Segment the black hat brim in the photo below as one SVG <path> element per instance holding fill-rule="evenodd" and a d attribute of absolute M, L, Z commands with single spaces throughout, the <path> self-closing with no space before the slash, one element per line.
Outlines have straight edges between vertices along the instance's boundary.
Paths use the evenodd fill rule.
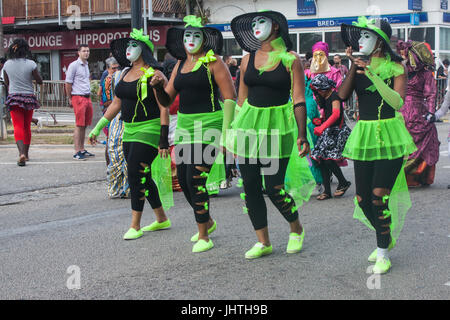
<path fill-rule="evenodd" d="M 242 49 L 248 52 L 253 52 L 257 50 L 261 47 L 261 41 L 256 38 L 253 33 L 252 23 L 254 18 L 259 16 L 263 16 L 269 18 L 274 21 L 279 25 L 279 29 L 280 35 L 284 41 L 288 51 L 292 50 L 293 44 L 289 36 L 289 29 L 286 17 L 282 14 L 278 12 L 274 11 L 264 11 L 260 12 L 256 12 L 248 13 L 235 17 L 231 22 L 231 28 L 236 40 Z"/>
<path fill-rule="evenodd" d="M 375 33 L 380 40 L 384 43 L 385 50 L 390 56 L 392 61 L 400 62 L 403 60 L 398 54 L 394 52 L 389 43 L 381 36 L 373 30 L 369 28 L 358 27 L 353 25 L 341 24 L 341 36 L 344 43 L 347 47 L 351 46 L 354 51 L 359 52 L 359 40 L 361 37 L 361 31 L 366 30 Z"/>
<path fill-rule="evenodd" d="M 186 28 L 182 27 L 173 27 L 168 30 L 167 34 L 166 43 L 166 47 L 172 56 L 179 60 L 185 60 L 187 56 L 184 45 L 183 39 L 185 30 L 189 29 L 190 27 Z M 194 29 L 201 29 L 204 35 L 203 48 L 204 53 L 210 51 L 208 50 L 213 50 L 215 54 L 220 55 L 222 54 L 223 42 L 223 38 L 222 33 L 218 29 L 210 27 L 204 27 L 200 28 L 191 28 Z"/>
<path fill-rule="evenodd" d="M 148 50 L 147 54 L 143 54 L 144 62 L 151 67 L 159 70 L 163 70 L 162 66 L 158 62 L 153 56 L 153 52 L 144 42 L 131 38 L 119 38 L 121 39 L 116 39 L 111 42 L 110 47 L 112 54 L 122 68 L 129 67 L 131 66 L 131 62 L 126 58 L 126 51 L 128 44 L 131 40 L 136 41 L 141 44 L 142 50 Z"/>

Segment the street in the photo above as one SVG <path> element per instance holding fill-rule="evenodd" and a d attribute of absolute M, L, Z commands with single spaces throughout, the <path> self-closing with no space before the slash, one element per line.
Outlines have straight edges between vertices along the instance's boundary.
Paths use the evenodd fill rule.
<path fill-rule="evenodd" d="M 121 236 L 127 231 L 131 220 L 130 199 L 109 200 L 106 191 L 104 145 L 86 146 L 97 156 L 86 161 L 72 161 L 72 146 L 31 146 L 29 163 L 24 167 L 17 167 L 17 149 L 14 145 L 0 146 L 0 299 L 143 299 L 232 300 L 363 299 L 450 299 L 450 231 L 449 224 L 450 190 L 446 188 L 450 183 L 450 162 L 447 152 L 448 122 L 437 123 L 441 145 L 440 161 L 437 165 L 435 184 L 426 188 L 410 189 L 413 206 L 409 212 L 397 246 L 390 254 L 393 267 L 388 274 L 375 278 L 366 271 L 370 265 L 366 259 L 376 246 L 375 233 L 352 218 L 353 208 L 354 184 L 343 198 L 318 202 L 314 197 L 298 212 L 306 233 L 302 253 L 289 255 L 285 253 L 289 232 L 288 225 L 267 198 L 270 237 L 274 250 L 272 255 L 251 261 L 245 259 L 244 254 L 257 240 L 249 219 L 242 211 L 243 203 L 239 196 L 243 189 L 234 186 L 211 200 L 211 213 L 219 228 L 210 236 L 216 246 L 208 252 L 193 255 L 190 238 L 197 230 L 192 211 L 181 192 L 174 194 L 175 206 L 166 213 L 172 221 L 172 229 L 146 234 L 138 240 L 124 241 Z M 141 226 L 149 225 L 155 219 L 150 207 L 146 202 Z M 352 161 L 343 169 L 344 175 L 354 182 Z M 336 187 L 335 181 L 332 185 L 333 192 Z"/>

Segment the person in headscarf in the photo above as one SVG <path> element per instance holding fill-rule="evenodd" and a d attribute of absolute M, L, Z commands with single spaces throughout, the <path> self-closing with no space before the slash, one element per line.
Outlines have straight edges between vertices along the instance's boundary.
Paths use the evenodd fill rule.
<path fill-rule="evenodd" d="M 226 149 L 237 155 L 244 191 L 241 196 L 245 203 L 244 212 L 249 214 L 258 242 L 244 254 L 246 259 L 255 259 L 272 253 L 272 246 L 269 238 L 266 203 L 263 196 L 263 182 L 268 197 L 289 224 L 290 232 L 286 252 L 291 254 L 301 252 L 305 231 L 299 220 L 298 208 L 309 199 L 315 184 L 305 157 L 310 150 L 306 132 L 306 106 L 304 94 L 304 74 L 300 57 L 292 51 L 293 44 L 290 39 L 286 17 L 277 11 L 260 11 L 237 16 L 231 22 L 231 29 L 241 48 L 250 53 L 242 59 L 238 104 L 241 108 L 227 135 Z"/>
<path fill-rule="evenodd" d="M 400 110 L 404 102 L 407 78 L 405 70 L 401 63 L 403 59 L 392 51 L 389 43 L 392 32 L 390 24 L 382 19 L 368 19 L 362 16 L 351 25 L 341 24 L 341 35 L 344 43 L 348 46 L 346 52 L 352 63 L 350 71 L 339 89 L 338 94 L 342 100 L 347 100 L 355 90 L 358 96 L 360 117 L 347 141 L 343 155 L 354 161 L 356 193 L 354 217 L 360 220 L 370 228 L 376 231 L 377 247 L 367 259 L 374 263 L 373 272 L 377 274 L 387 273 L 391 266 L 388 251 L 394 247 L 402 229 L 405 217 L 411 203 L 403 167 L 404 163 L 403 159 L 417 149 L 411 136 L 406 129 Z M 353 57 L 352 50 L 358 50 L 369 58 L 369 62 Z"/>
<path fill-rule="evenodd" d="M 328 58 L 329 56 L 329 47 L 327 43 L 320 41 L 313 45 L 312 49 L 313 55 L 310 67 L 305 73 L 308 78 L 312 79 L 318 74 L 323 74 L 336 83 L 335 91 L 337 91 L 342 83 L 343 77 L 340 70 L 330 65 Z"/>
<path fill-rule="evenodd" d="M 413 187 L 431 185 L 434 181 L 436 164 L 439 159 L 439 146 L 440 144 L 436 127 L 434 123 L 427 121 L 426 115 L 435 112 L 436 90 L 436 82 L 433 75 L 434 65 L 434 58 L 432 54 L 424 43 L 410 40 L 406 42 L 400 40 L 397 44 L 397 52 L 401 54 L 404 59 L 408 73 L 408 77 L 407 92 L 404 106 L 400 110 L 403 115 L 407 129 L 413 138 L 418 150 L 410 155 L 405 167 L 408 186 Z"/>
<path fill-rule="evenodd" d="M 229 69 L 220 57 L 223 41 L 221 32 L 217 29 L 203 26 L 201 18 L 193 16 L 186 16 L 183 21 L 187 24 L 182 27 L 173 27 L 168 30 L 166 44 L 168 50 L 178 61 L 172 72 L 169 83 L 165 87 L 162 78 L 155 77 L 151 83 L 156 89 L 158 99 L 164 106 L 169 107 L 179 93 L 179 107 L 177 123 L 175 134 L 175 150 L 178 181 L 187 200 L 193 210 L 198 232 L 190 238 L 194 244 L 191 252 L 198 253 L 212 249 L 214 245 L 209 236 L 217 227 L 216 221 L 212 219 L 210 212 L 210 202 L 209 193 L 218 191 L 220 183 L 225 179 L 225 169 L 220 144 L 222 131 L 228 128 L 233 119 L 236 95 Z M 219 90 L 225 102 L 219 101 Z"/>
<path fill-rule="evenodd" d="M 148 35 L 144 35 L 142 30 L 133 29 L 129 37 L 113 40 L 110 46 L 114 57 L 124 69 L 119 81 L 115 87 L 115 97 L 106 112 L 89 135 L 90 143 L 94 145 L 100 132 L 120 111 L 124 122 L 123 145 L 124 154 L 126 159 L 131 198 L 132 219 L 130 229 L 123 235 L 124 240 L 133 240 L 142 237 L 145 231 L 153 231 L 171 228 L 171 222 L 165 213 L 173 204 L 170 168 L 170 160 L 168 156 L 168 126 L 169 122 L 168 109 L 159 104 L 156 98 L 155 89 L 150 86 L 151 79 L 156 75 L 161 78 L 167 80 L 161 71 L 163 69 L 153 56 L 153 44 L 150 40 Z M 145 227 L 140 227 L 143 210 L 146 198 L 150 204 L 156 216 L 156 221 Z"/>
<path fill-rule="evenodd" d="M 317 197 L 318 200 L 325 200 L 331 198 L 330 178 L 332 172 L 338 179 L 338 186 L 334 196 L 339 197 L 343 196 L 351 184 L 344 176 L 337 162 L 344 159 L 342 152 L 344 148 L 351 131 L 345 122 L 342 103 L 334 89 L 336 85 L 334 81 L 328 78 L 323 74 L 319 74 L 311 81 L 311 87 L 315 94 L 319 106 L 322 111 L 323 117 L 315 118 L 313 122 L 315 126 L 313 134 L 319 137 L 311 154 L 311 158 L 318 162 L 323 178 L 324 192 Z"/>

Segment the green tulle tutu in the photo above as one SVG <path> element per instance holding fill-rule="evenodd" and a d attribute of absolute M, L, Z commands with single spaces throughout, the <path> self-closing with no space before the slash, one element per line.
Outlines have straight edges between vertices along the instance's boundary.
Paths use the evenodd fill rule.
<path fill-rule="evenodd" d="M 228 129 L 226 135 L 226 148 L 231 152 L 241 157 L 254 159 L 259 158 L 286 158 L 290 157 L 295 140 L 293 135 L 297 132 L 295 117 L 293 113 L 293 107 L 291 102 L 281 106 L 259 108 L 251 105 L 246 100 L 231 125 L 231 129 Z"/>
<path fill-rule="evenodd" d="M 161 123 L 160 122 L 160 118 L 156 118 L 146 121 L 129 123 L 131 122 L 124 122 L 123 142 L 138 142 L 149 145 L 157 149 L 159 145 Z"/>
<path fill-rule="evenodd" d="M 178 112 L 177 117 L 177 126 L 175 132 L 174 144 L 211 144 L 219 148 L 222 128 L 223 116 L 223 111 L 219 109 L 219 111 L 203 113 L 186 114 Z"/>
<path fill-rule="evenodd" d="M 398 112 L 396 112 L 396 117 L 387 119 L 375 120 L 359 120 L 349 136 L 343 152 L 343 156 L 353 160 L 370 161 L 385 159 L 391 160 L 399 158 L 410 154 L 417 150 L 413 139 L 405 127 L 403 116 Z"/>

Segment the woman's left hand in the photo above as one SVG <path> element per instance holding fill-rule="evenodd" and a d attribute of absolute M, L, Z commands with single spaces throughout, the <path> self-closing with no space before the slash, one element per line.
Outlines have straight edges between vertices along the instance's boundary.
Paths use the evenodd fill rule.
<path fill-rule="evenodd" d="M 158 151 L 161 157 L 161 158 L 166 159 L 168 157 L 169 153 L 169 149 L 162 149 L 158 147 Z"/>
<path fill-rule="evenodd" d="M 310 148 L 309 144 L 306 139 L 297 138 L 297 143 L 299 152 L 299 156 L 302 158 L 309 154 L 310 152 Z"/>

